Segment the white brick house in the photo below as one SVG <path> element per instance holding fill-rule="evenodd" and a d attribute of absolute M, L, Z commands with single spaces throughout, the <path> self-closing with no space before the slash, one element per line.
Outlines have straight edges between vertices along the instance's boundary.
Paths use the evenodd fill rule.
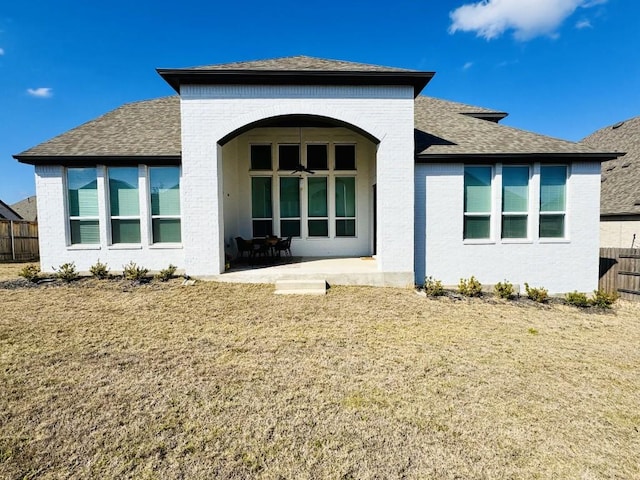
<path fill-rule="evenodd" d="M 235 254 L 235 237 L 292 236 L 294 255 L 306 257 L 376 257 L 377 284 L 421 283 L 428 274 L 450 285 L 471 274 L 488 284 L 503 280 L 543 285 L 552 292 L 589 291 L 597 287 L 600 162 L 617 156 L 584 146 L 498 125 L 504 113 L 418 95 L 434 74 L 432 73 L 302 57 L 158 71 L 179 95 L 129 104 L 16 156 L 19 161 L 35 165 L 42 268 L 72 261 L 84 272 L 98 260 L 117 267 L 131 260 L 157 271 L 172 262 L 196 278 L 223 274 L 227 257 Z"/>

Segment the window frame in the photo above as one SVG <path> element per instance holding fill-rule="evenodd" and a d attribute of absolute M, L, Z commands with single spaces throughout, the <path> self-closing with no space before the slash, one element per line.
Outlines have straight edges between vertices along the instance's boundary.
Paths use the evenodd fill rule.
<path fill-rule="evenodd" d="M 566 242 L 569 240 L 568 229 L 568 206 L 570 175 L 571 175 L 570 164 L 556 163 L 542 163 L 539 168 L 539 181 L 538 216 L 538 239 L 543 243 Z M 543 168 L 554 167 L 563 168 L 565 172 L 563 198 L 564 210 L 542 210 L 542 193 L 543 185 L 542 181 L 543 175 Z M 558 216 L 562 216 L 562 236 L 542 236 L 541 233 L 542 218 L 545 217 Z"/>
<path fill-rule="evenodd" d="M 496 188 L 496 172 L 497 164 L 493 165 L 487 164 L 463 164 L 463 197 L 462 201 L 463 213 L 462 239 L 465 244 L 478 244 L 495 243 L 494 210 L 496 202 L 495 201 L 494 189 Z M 484 168 L 489 169 L 490 177 L 489 186 L 489 207 L 488 211 L 478 212 L 467 212 L 466 201 L 467 196 L 466 183 L 466 172 L 468 168 Z M 470 238 L 466 237 L 466 222 L 468 218 L 487 218 L 489 226 L 489 233 L 488 237 L 476 238 Z"/>
<path fill-rule="evenodd" d="M 334 238 L 357 238 L 358 234 L 357 221 L 358 214 L 357 213 L 358 193 L 357 182 L 357 175 L 346 175 L 340 174 L 338 175 L 334 175 L 333 180 L 334 192 Z M 353 179 L 354 197 L 354 202 L 353 209 L 354 213 L 352 217 L 347 215 L 341 216 L 338 215 L 337 196 L 337 180 L 340 178 L 348 178 Z M 354 231 L 353 235 L 338 235 L 338 221 L 353 221 L 354 225 L 353 230 Z"/>
<path fill-rule="evenodd" d="M 159 246 L 182 245 L 182 201 L 181 196 L 182 170 L 181 165 L 146 165 L 145 171 L 148 188 L 148 194 L 147 198 L 148 204 L 149 228 L 149 244 Z M 177 169 L 178 177 L 178 209 L 180 213 L 171 215 L 163 214 L 153 215 L 153 196 L 152 173 L 152 169 L 166 169 L 173 168 Z M 180 241 L 176 242 L 164 242 L 155 240 L 154 231 L 154 220 L 178 220 L 180 235 Z"/>
<path fill-rule="evenodd" d="M 109 245 L 114 247 L 133 245 L 137 246 L 142 245 L 142 227 L 141 222 L 142 218 L 141 185 L 140 164 L 133 166 L 107 166 L 105 174 L 105 190 L 108 224 L 108 229 Z M 138 215 L 113 215 L 111 197 L 111 171 L 114 169 L 131 169 L 136 171 L 136 175 L 137 185 L 136 189 L 137 193 L 137 199 Z M 137 221 L 138 227 L 138 235 L 140 239 L 138 242 L 115 242 L 113 233 L 114 229 L 113 224 L 113 220 L 120 221 Z"/>
<path fill-rule="evenodd" d="M 65 167 L 64 172 L 66 207 L 67 226 L 68 232 L 66 243 L 67 247 L 76 249 L 80 248 L 95 248 L 101 246 L 100 217 L 100 190 L 98 186 L 98 165 L 94 166 Z M 93 170 L 95 178 L 96 202 L 95 208 L 96 210 L 96 215 L 72 215 L 71 209 L 69 172 L 73 170 Z M 88 243 L 82 242 L 73 242 L 73 222 L 96 222 L 98 231 L 97 242 Z"/>
<path fill-rule="evenodd" d="M 501 168 L 500 201 L 500 229 L 499 227 L 501 243 L 515 243 L 530 242 L 532 237 L 532 228 L 531 224 L 532 214 L 532 199 L 531 190 L 533 175 L 533 169 L 531 164 L 506 164 L 502 163 Z M 524 211 L 518 212 L 504 210 L 505 184 L 504 179 L 505 177 L 504 172 L 511 168 L 527 168 L 527 190 L 526 207 Z M 506 216 L 511 217 L 525 217 L 526 233 L 525 237 L 504 237 L 504 220 Z"/>

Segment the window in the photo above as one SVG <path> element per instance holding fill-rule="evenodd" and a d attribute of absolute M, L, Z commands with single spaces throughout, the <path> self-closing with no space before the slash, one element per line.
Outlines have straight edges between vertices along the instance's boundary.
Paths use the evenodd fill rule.
<path fill-rule="evenodd" d="M 300 163 L 300 145 L 279 145 L 278 151 L 279 159 L 279 170 L 292 171 L 296 169 Z"/>
<path fill-rule="evenodd" d="M 564 238 L 565 234 L 566 193 L 567 170 L 566 166 L 542 166 L 540 172 L 540 215 L 539 234 L 540 238 Z"/>
<path fill-rule="evenodd" d="M 328 230 L 327 185 L 327 177 L 308 177 L 308 233 L 310 237 L 326 237 L 329 235 Z"/>
<path fill-rule="evenodd" d="M 149 167 L 149 180 L 151 196 L 152 236 L 153 243 L 181 243 L 180 195 L 180 167 Z"/>
<path fill-rule="evenodd" d="M 528 234 L 528 217 L 529 199 L 528 194 L 529 172 L 529 168 L 525 166 L 504 166 L 502 172 L 502 238 L 507 239 L 520 239 L 527 238 Z"/>
<path fill-rule="evenodd" d="M 68 199 L 70 230 L 70 244 L 100 244 L 98 211 L 97 177 L 95 168 L 68 168 L 67 173 Z"/>
<path fill-rule="evenodd" d="M 272 170 L 272 156 L 271 145 L 251 145 L 250 150 L 250 164 L 252 170 Z"/>
<path fill-rule="evenodd" d="M 335 177 L 335 187 L 336 237 L 353 237 L 356 235 L 355 228 L 355 202 L 356 198 L 355 187 L 355 177 Z"/>
<path fill-rule="evenodd" d="M 464 176 L 464 216 L 463 239 L 489 239 L 491 235 L 491 191 L 492 167 L 465 167 Z"/>
<path fill-rule="evenodd" d="M 300 177 L 280 177 L 280 235 L 283 237 L 293 236 L 300 237 L 300 196 L 299 187 Z"/>
<path fill-rule="evenodd" d="M 272 207 L 272 177 L 251 177 L 252 204 L 252 230 L 254 238 L 272 235 L 273 231 L 272 222 L 273 218 Z"/>
<path fill-rule="evenodd" d="M 138 171 L 138 167 L 112 167 L 108 169 L 110 209 L 111 215 L 111 239 L 113 244 L 128 243 L 140 243 L 141 239 L 140 234 L 140 215 L 139 204 Z"/>
<path fill-rule="evenodd" d="M 307 150 L 307 168 L 311 170 L 328 170 L 328 163 L 327 144 L 310 144 L 306 146 Z"/>
<path fill-rule="evenodd" d="M 356 162 L 355 145 L 335 145 L 335 170 L 356 170 Z"/>

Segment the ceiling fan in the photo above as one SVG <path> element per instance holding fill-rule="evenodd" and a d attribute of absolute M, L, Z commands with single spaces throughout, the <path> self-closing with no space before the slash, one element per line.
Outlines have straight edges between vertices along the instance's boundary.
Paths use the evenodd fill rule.
<path fill-rule="evenodd" d="M 304 172 L 310 174 L 315 174 L 315 172 L 309 169 L 300 163 L 295 167 L 295 168 L 292 173 L 292 174 Z"/>

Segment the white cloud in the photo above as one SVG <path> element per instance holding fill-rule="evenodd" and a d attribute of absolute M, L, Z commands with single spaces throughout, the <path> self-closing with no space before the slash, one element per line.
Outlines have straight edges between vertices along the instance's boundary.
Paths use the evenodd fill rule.
<path fill-rule="evenodd" d="M 471 68 L 474 64 L 473 62 L 467 62 L 462 66 L 463 70 L 467 70 Z"/>
<path fill-rule="evenodd" d="M 0 56 L 4 55 L 5 54 L 5 50 L 2 48 L 0 48 Z"/>
<path fill-rule="evenodd" d="M 46 87 L 41 87 L 33 89 L 31 88 L 27 89 L 27 93 L 31 96 L 39 98 L 48 98 L 52 97 L 53 93 L 52 88 Z"/>
<path fill-rule="evenodd" d="M 575 26 L 577 29 L 592 28 L 592 26 L 589 20 L 580 20 L 582 21 L 578 21 Z"/>
<path fill-rule="evenodd" d="M 546 35 L 553 36 L 557 28 L 579 7 L 588 8 L 605 3 L 608 0 L 482 0 L 475 3 L 465 4 L 449 13 L 452 23 L 449 29 L 450 34 L 458 31 L 469 32 L 476 32 L 477 36 L 483 37 L 488 40 L 498 37 L 509 30 L 513 30 L 515 38 L 519 40 L 527 40 L 540 35 Z"/>

